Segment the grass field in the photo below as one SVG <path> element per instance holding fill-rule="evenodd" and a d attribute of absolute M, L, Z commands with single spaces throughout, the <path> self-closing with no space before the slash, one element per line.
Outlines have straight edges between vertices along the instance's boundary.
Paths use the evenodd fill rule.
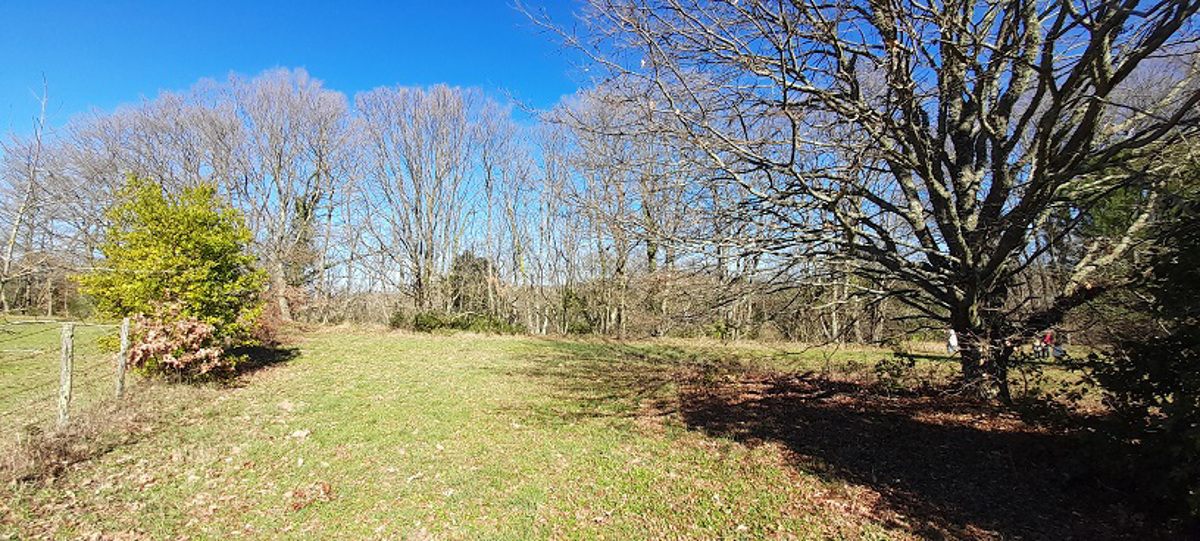
<path fill-rule="evenodd" d="M 0 442 L 9 440 L 22 430 L 43 430 L 49 428 L 56 418 L 62 341 L 62 324 L 57 322 L 23 323 L 0 326 Z M 72 406 L 86 408 L 113 397 L 115 384 L 115 357 L 113 353 L 101 351 L 97 343 L 97 337 L 117 332 L 109 327 L 78 325 L 74 331 L 74 366 Z"/>
<path fill-rule="evenodd" d="M 624 343 L 467 336 L 428 336 L 339 328 L 306 333 L 295 345 L 295 357 L 244 376 L 235 387 L 184 388 L 159 385 L 136 386 L 124 408 L 136 412 L 122 428 L 133 435 L 69 466 L 49 483 L 12 483 L 0 489 L 0 537 L 27 538 L 262 538 L 537 539 L 748 538 L 867 539 L 1038 537 L 1112 527 L 1112 518 L 1088 525 L 1090 518 L 1107 510 L 1073 503 L 1058 479 L 1038 479 L 1054 466 L 1025 465 L 1026 454 L 1044 455 L 1054 435 L 989 410 L 917 395 L 892 396 L 866 393 L 850 379 L 829 380 L 813 373 L 866 366 L 885 353 L 867 349 L 781 353 L 777 349 L 665 342 Z M 933 356 L 917 368 L 935 377 L 943 364 Z"/>

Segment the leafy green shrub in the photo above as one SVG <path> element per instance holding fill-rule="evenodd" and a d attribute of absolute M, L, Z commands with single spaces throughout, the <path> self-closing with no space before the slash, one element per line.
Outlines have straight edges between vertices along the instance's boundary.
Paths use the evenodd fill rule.
<path fill-rule="evenodd" d="M 105 257 L 95 272 L 78 277 L 82 289 L 93 297 L 100 312 L 115 317 L 155 313 L 161 306 L 177 304 L 182 314 L 214 325 L 217 335 L 232 336 L 247 329 L 246 324 L 254 321 L 260 308 L 266 275 L 254 268 L 255 257 L 245 249 L 252 237 L 239 212 L 220 200 L 212 185 L 185 189 L 178 194 L 169 194 L 157 183 L 131 177 L 121 195 L 124 201 L 107 212 L 112 224 L 100 249 Z"/>
<path fill-rule="evenodd" d="M 595 329 L 589 321 L 582 319 L 575 320 L 568 321 L 566 332 L 572 335 L 588 335 L 594 333 Z"/>
<path fill-rule="evenodd" d="M 95 338 L 95 344 L 100 351 L 106 353 L 117 353 L 120 349 L 120 332 L 116 329 L 112 329 L 102 333 Z"/>
<path fill-rule="evenodd" d="M 219 199 L 213 186 L 188 187 L 177 194 L 166 193 L 161 185 L 131 176 L 121 195 L 123 202 L 107 212 L 112 223 L 100 248 L 105 258 L 93 273 L 77 277 L 83 291 L 94 298 L 97 309 L 105 315 L 116 317 L 136 315 L 138 321 L 132 345 L 138 367 L 148 373 L 158 373 L 177 379 L 193 379 L 227 367 L 228 362 L 219 359 L 225 347 L 251 341 L 263 332 L 259 319 L 265 275 L 254 267 L 254 256 L 246 252 L 251 235 L 238 212 Z"/>
<path fill-rule="evenodd" d="M 397 307 L 391 314 L 388 321 L 388 326 L 393 329 L 408 328 L 413 321 L 413 316 L 409 315 L 408 311 L 401 307 Z"/>
<path fill-rule="evenodd" d="M 413 329 L 420 332 L 433 332 L 446 327 L 447 315 L 437 312 L 421 312 L 414 315 L 413 320 Z"/>
<path fill-rule="evenodd" d="M 1119 426 L 1106 435 L 1125 447 L 1123 453 L 1110 453 L 1114 459 L 1127 461 L 1126 469 L 1142 497 L 1152 500 L 1156 509 L 1176 508 L 1200 520 L 1200 287 L 1200 229 L 1195 226 L 1200 217 L 1200 185 L 1191 182 L 1176 193 L 1163 194 L 1160 217 L 1148 234 L 1151 246 L 1145 256 L 1146 264 L 1132 289 L 1117 301 L 1123 310 L 1135 316 L 1122 318 L 1115 332 L 1115 346 L 1105 355 L 1092 355 L 1077 364 L 1087 378 L 1102 387 L 1106 403 L 1112 408 Z"/>
<path fill-rule="evenodd" d="M 704 334 L 709 337 L 720 340 L 728 340 L 734 338 L 738 330 L 736 326 L 726 321 L 722 320 L 709 326 L 705 329 Z"/>
<path fill-rule="evenodd" d="M 596 333 L 597 323 L 590 315 L 587 308 L 589 301 L 579 292 L 570 288 L 564 288 L 560 297 L 561 309 L 564 315 L 566 332 L 573 335 L 586 335 Z"/>

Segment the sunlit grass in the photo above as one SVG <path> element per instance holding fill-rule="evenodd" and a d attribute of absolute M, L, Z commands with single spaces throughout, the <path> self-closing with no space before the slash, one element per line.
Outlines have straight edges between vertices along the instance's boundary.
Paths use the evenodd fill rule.
<path fill-rule="evenodd" d="M 253 375 L 239 388 L 193 396 L 197 402 L 153 435 L 73 468 L 66 479 L 50 486 L 11 489 L 0 533 L 65 537 L 134 532 L 152 536 L 342 538 L 382 537 L 493 538 L 756 538 L 776 536 L 810 538 L 908 537 L 863 514 L 842 512 L 864 489 L 821 479 L 793 468 L 779 445 L 746 446 L 686 429 L 669 411 L 677 390 L 669 372 L 684 365 L 746 354 L 743 349 L 713 345 L 696 350 L 672 343 L 615 344 L 607 342 L 394 334 L 335 328 L 309 335 L 297 360 Z M 627 389 L 620 377 L 588 385 L 589 370 L 630 376 Z"/>
<path fill-rule="evenodd" d="M 62 345 L 62 322 L 11 324 L 0 326 L 0 441 L 11 439 L 17 431 L 48 428 L 57 415 L 57 401 L 60 385 L 60 372 Z M 83 410 L 113 397 L 115 393 L 115 353 L 101 350 L 97 342 L 98 337 L 117 332 L 113 328 L 78 324 L 74 329 L 74 366 L 72 384 L 72 410 Z"/>

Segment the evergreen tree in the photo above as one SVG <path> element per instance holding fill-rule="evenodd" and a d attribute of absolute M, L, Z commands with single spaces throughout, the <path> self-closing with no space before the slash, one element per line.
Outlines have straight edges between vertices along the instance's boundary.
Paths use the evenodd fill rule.
<path fill-rule="evenodd" d="M 245 250 L 252 237 L 240 213 L 222 201 L 211 186 L 188 188 L 177 194 L 167 194 L 158 183 L 131 176 L 122 194 L 123 203 L 109 210 L 108 216 L 112 223 L 101 249 L 105 259 L 95 271 L 79 278 L 83 291 L 93 296 L 100 312 L 113 316 L 153 313 L 168 305 L 177 305 L 181 314 L 213 325 L 221 337 L 238 334 L 258 310 L 265 280 L 262 272 L 254 268 L 254 257 Z"/>

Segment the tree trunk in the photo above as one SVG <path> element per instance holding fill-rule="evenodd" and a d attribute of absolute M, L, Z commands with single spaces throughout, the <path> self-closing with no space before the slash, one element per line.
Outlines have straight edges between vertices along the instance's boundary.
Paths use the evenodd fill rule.
<path fill-rule="evenodd" d="M 51 272 L 47 270 L 46 285 L 46 296 L 47 300 L 46 309 L 46 317 L 53 317 L 54 313 L 53 284 L 53 276 Z"/>
<path fill-rule="evenodd" d="M 285 322 L 292 322 L 293 318 L 289 301 L 287 297 L 287 282 L 282 262 L 278 262 L 275 266 L 272 278 L 272 289 L 281 319 Z"/>
<path fill-rule="evenodd" d="M 975 381 L 979 379 L 982 373 L 982 367 L 985 355 L 984 348 L 980 346 L 978 340 L 972 337 L 968 338 L 968 333 L 956 330 L 960 341 L 960 362 L 961 366 L 962 378 L 967 381 Z"/>
<path fill-rule="evenodd" d="M 963 381 L 967 386 L 975 389 L 979 397 L 990 400 L 997 399 L 1007 405 L 1013 403 L 1008 380 L 1008 371 L 1013 348 L 1002 336 L 982 329 L 954 329 L 959 337 Z"/>

